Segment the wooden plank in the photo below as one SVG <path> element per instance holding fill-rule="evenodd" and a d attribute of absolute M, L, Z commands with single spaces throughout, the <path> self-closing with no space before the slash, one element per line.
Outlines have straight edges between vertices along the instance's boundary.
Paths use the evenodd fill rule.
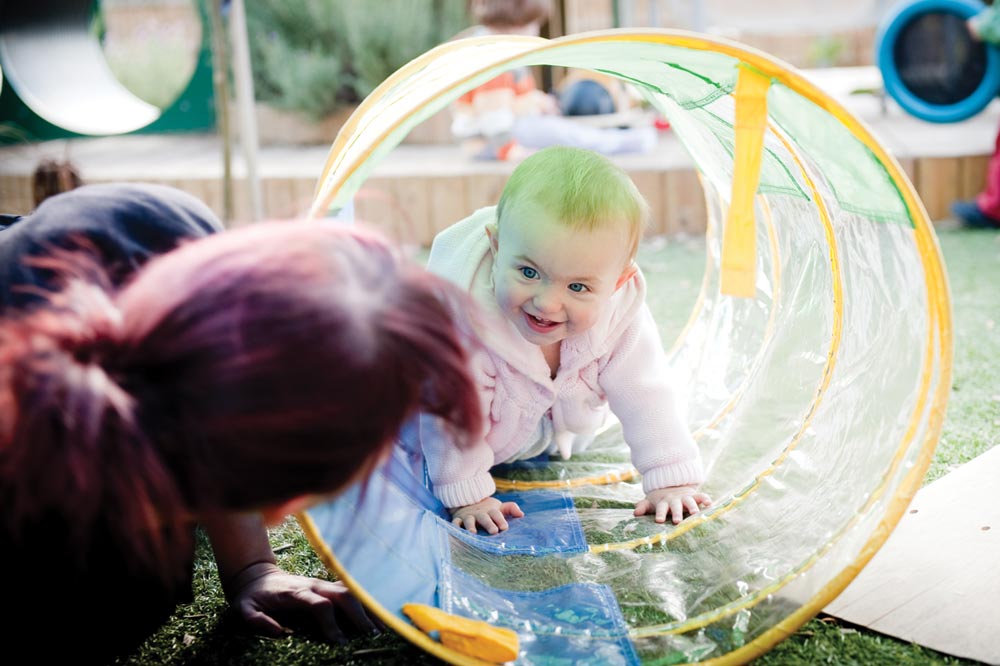
<path fill-rule="evenodd" d="M 960 180 L 958 190 L 958 198 L 965 200 L 971 200 L 985 188 L 986 174 L 990 156 L 983 155 L 981 156 L 967 156 L 961 159 L 960 168 Z"/>
<path fill-rule="evenodd" d="M 203 191 L 203 200 L 216 214 L 221 220 L 223 213 L 223 188 L 222 179 L 206 179 L 206 186 Z"/>
<path fill-rule="evenodd" d="M 234 228 L 252 224 L 253 220 L 251 208 L 250 193 L 250 185 L 246 178 L 238 177 L 233 179 L 233 219 L 229 226 Z"/>
<path fill-rule="evenodd" d="M 850 42 L 848 64 L 856 64 L 858 65 L 870 63 L 872 54 L 875 53 L 876 45 L 877 28 L 873 26 L 863 27 L 853 31 L 848 32 L 847 36 Z"/>
<path fill-rule="evenodd" d="M 263 219 L 290 219 L 295 217 L 295 205 L 293 199 L 293 191 L 292 180 L 288 178 L 267 178 L 261 181 L 263 205 Z"/>
<path fill-rule="evenodd" d="M 297 219 L 304 219 L 308 213 L 312 204 L 316 181 L 314 178 L 308 178 L 297 176 L 292 178 L 290 184 L 291 190 L 292 212 L 292 216 Z"/>
<path fill-rule="evenodd" d="M 666 216 L 663 203 L 663 181 L 658 172 L 645 170 L 641 171 L 631 171 L 629 175 L 639 191 L 647 201 L 650 211 L 650 221 L 647 234 L 656 235 L 665 234 Z"/>
<path fill-rule="evenodd" d="M 950 204 L 958 198 L 959 168 L 959 158 L 950 157 L 940 158 L 920 158 L 917 172 L 916 189 L 924 204 L 931 220 L 940 220 L 950 217 Z"/>
<path fill-rule="evenodd" d="M 508 178 L 507 174 L 476 174 L 465 177 L 466 208 L 470 213 L 475 210 L 484 206 L 496 205 L 499 201 L 503 188 Z"/>
<path fill-rule="evenodd" d="M 209 189 L 212 181 L 206 179 L 194 178 L 176 181 L 176 186 L 180 189 L 190 194 L 207 205 L 209 205 L 208 201 L 209 197 Z"/>
<path fill-rule="evenodd" d="M 18 215 L 26 215 L 32 211 L 34 207 L 32 184 L 32 179 L 30 175 L 7 175 L 0 176 L 0 213 Z"/>
<path fill-rule="evenodd" d="M 424 121 L 413 128 L 402 142 L 409 144 L 423 144 L 450 143 L 454 140 L 450 128 L 452 119 L 450 109 L 446 108 L 434 114 Z"/>
<path fill-rule="evenodd" d="M 1000 474 L 1000 445 L 920 490 L 890 538 L 849 587 L 824 611 L 861 626 L 955 656 L 1000 665 L 1000 510 L 997 487 Z"/>
<path fill-rule="evenodd" d="M 460 177 L 452 177 L 448 178 L 434 178 L 429 180 L 430 190 L 429 194 L 430 210 L 430 229 L 431 237 L 423 240 L 425 245 L 429 245 L 437 233 L 468 216 L 473 211 L 466 208 L 466 184 L 464 179 Z"/>
<path fill-rule="evenodd" d="M 294 195 L 297 206 L 297 212 L 299 217 L 303 217 L 309 212 L 314 198 L 316 187 L 316 178 L 299 176 L 294 179 Z"/>
<path fill-rule="evenodd" d="M 415 245 L 430 244 L 433 234 L 430 229 L 430 188 L 428 179 L 421 177 L 393 179 L 393 192 L 401 214 L 397 222 L 397 231 L 400 242 Z M 406 228 L 400 227 L 404 223 Z"/>
<path fill-rule="evenodd" d="M 707 218 L 704 192 L 696 171 L 684 169 L 663 171 L 664 208 L 667 219 L 665 233 L 672 234 L 680 232 L 690 234 L 703 234 L 706 228 Z"/>
<path fill-rule="evenodd" d="M 902 169 L 907 176 L 911 184 L 916 183 L 917 171 L 917 160 L 914 158 L 900 158 L 898 161 Z"/>
<path fill-rule="evenodd" d="M 355 221 L 372 226 L 378 226 L 380 222 L 384 222 L 388 217 L 389 203 L 388 205 L 390 183 L 386 179 L 376 178 L 369 178 L 362 186 L 354 196 L 354 202 Z"/>
<path fill-rule="evenodd" d="M 354 200 L 355 222 L 377 229 L 399 243 L 407 242 L 405 238 L 400 237 L 400 231 L 397 227 L 399 213 L 394 194 L 391 179 L 379 178 L 369 178 L 355 195 Z"/>
<path fill-rule="evenodd" d="M 281 183 L 281 192 L 280 194 L 283 208 L 279 211 L 282 219 L 303 219 L 308 212 L 312 199 L 312 190 L 315 180 L 293 176 L 277 180 Z"/>

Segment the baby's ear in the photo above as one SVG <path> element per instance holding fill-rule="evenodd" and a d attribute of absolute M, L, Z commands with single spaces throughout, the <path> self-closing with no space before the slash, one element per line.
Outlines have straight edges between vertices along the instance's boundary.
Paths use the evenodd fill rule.
<path fill-rule="evenodd" d="M 499 239 L 498 238 L 498 226 L 496 222 L 492 222 L 485 225 L 485 232 L 489 239 L 492 253 L 495 256 L 498 250 Z"/>
<path fill-rule="evenodd" d="M 634 277 L 637 271 L 637 267 L 634 262 L 630 262 L 628 266 L 623 271 L 616 283 L 615 288 L 617 290 Z"/>

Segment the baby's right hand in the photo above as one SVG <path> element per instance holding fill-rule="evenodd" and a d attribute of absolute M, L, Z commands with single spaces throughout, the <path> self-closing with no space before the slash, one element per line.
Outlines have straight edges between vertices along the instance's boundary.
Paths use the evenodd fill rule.
<path fill-rule="evenodd" d="M 525 515 L 515 502 L 506 502 L 502 503 L 494 497 L 488 497 L 474 504 L 451 509 L 453 524 L 463 527 L 473 533 L 477 533 L 477 524 L 482 527 L 490 534 L 496 534 L 500 531 L 507 530 L 508 526 L 505 516 L 521 518 Z"/>

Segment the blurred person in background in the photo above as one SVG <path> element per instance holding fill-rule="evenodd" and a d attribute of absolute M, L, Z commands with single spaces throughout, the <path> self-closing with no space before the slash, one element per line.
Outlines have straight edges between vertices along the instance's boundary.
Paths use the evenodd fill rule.
<path fill-rule="evenodd" d="M 621 80 L 580 70 L 572 72 L 556 97 L 540 90 L 529 67 L 519 67 L 504 73 L 464 94 L 451 105 L 452 134 L 474 158 L 485 160 L 518 160 L 539 149 L 559 145 L 589 149 L 606 155 L 649 152 L 657 142 L 656 131 L 652 126 L 621 127 L 597 127 L 568 118 L 572 116 L 609 114 L 624 111 L 630 99 Z M 455 36 L 459 38 L 507 35 L 538 37 L 550 14 L 549 0 L 472 0 L 471 9 L 476 24 Z"/>
<path fill-rule="evenodd" d="M 1000 130 L 998 130 L 994 151 L 989 159 L 984 187 L 973 201 L 958 201 L 952 204 L 952 212 L 962 225 L 969 228 L 990 229 L 1000 230 Z M 1000 46 L 1000 4 L 995 4 L 984 8 L 967 22 L 970 34 L 976 39 L 992 46 Z"/>

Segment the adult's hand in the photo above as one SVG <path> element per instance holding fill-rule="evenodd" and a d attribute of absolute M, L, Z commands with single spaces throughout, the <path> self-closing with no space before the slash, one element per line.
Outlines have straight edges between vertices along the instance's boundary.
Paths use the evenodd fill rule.
<path fill-rule="evenodd" d="M 348 631 L 370 632 L 382 626 L 367 615 L 359 602 L 351 595 L 343 584 L 291 574 L 279 568 L 269 542 L 264 520 L 257 514 L 220 513 L 202 516 L 202 523 L 211 542 L 225 594 L 231 606 L 245 622 L 257 632 L 270 636 L 280 636 L 288 633 L 291 627 L 301 628 L 305 625 L 316 629 L 329 640 L 341 642 Z M 350 626 L 341 626 L 338 618 L 347 620 Z"/>
<path fill-rule="evenodd" d="M 328 641 L 345 642 L 347 635 L 353 633 L 372 633 L 380 628 L 342 583 L 290 574 L 269 561 L 250 565 L 226 583 L 227 594 L 230 604 L 247 624 L 260 634 L 276 637 L 289 633 L 288 618 L 298 625 L 304 622 L 315 627 Z M 338 618 L 347 620 L 351 626 L 341 626 Z"/>

